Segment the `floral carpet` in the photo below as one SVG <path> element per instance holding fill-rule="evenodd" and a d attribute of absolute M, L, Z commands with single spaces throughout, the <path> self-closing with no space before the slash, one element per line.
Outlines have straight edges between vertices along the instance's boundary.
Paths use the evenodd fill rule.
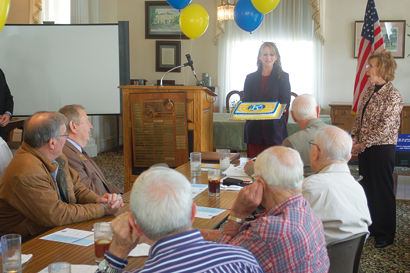
<path fill-rule="evenodd" d="M 394 244 L 383 249 L 378 249 L 374 248 L 375 241 L 373 237 L 370 237 L 367 241 L 364 247 L 361 262 L 362 272 L 369 272 L 410 273 L 410 201 L 397 200 L 397 227 L 396 236 Z M 113 185 L 123 190 L 124 173 L 123 152 L 121 149 L 119 152 L 115 149 L 109 151 L 103 152 L 93 159 L 103 172 L 109 184 Z"/>

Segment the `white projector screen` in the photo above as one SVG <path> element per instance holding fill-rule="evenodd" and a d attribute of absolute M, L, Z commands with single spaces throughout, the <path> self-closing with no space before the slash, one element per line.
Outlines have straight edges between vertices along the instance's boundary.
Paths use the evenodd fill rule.
<path fill-rule="evenodd" d="M 120 83 L 119 38 L 118 23 L 108 25 L 5 25 L 0 34 L 0 67 L 5 74 L 9 87 L 14 98 L 14 116 L 21 116 L 31 115 L 37 111 L 57 111 L 63 106 L 69 104 L 80 104 L 84 106 L 88 115 L 109 114 L 120 114 L 120 91 L 118 87 Z"/>

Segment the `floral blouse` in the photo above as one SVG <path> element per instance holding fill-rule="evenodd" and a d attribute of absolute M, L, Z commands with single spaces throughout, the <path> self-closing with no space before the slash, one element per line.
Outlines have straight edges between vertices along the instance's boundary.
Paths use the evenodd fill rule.
<path fill-rule="evenodd" d="M 358 110 L 358 114 L 355 119 L 352 131 L 352 136 L 359 136 L 359 142 L 363 142 L 367 148 L 376 145 L 397 144 L 398 132 L 400 125 L 400 117 L 403 106 L 403 101 L 401 96 L 397 89 L 393 86 L 392 82 L 388 82 L 377 92 L 373 93 L 375 86 L 372 86 L 368 88 L 362 99 Z M 363 108 L 367 101 L 369 102 L 364 113 L 363 112 Z"/>

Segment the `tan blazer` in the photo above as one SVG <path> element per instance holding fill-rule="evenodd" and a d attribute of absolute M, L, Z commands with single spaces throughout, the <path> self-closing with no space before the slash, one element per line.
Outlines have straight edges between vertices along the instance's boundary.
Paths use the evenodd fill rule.
<path fill-rule="evenodd" d="M 122 191 L 114 186 L 110 186 L 106 180 L 103 174 L 96 164 L 90 159 L 87 159 L 73 144 L 68 141 L 67 140 L 64 149 L 63 147 L 63 152 L 66 156 L 68 160 L 69 166 L 78 172 L 81 178 L 81 182 L 89 189 L 93 191 L 97 194 L 101 196 L 106 193 L 121 193 Z"/>
<path fill-rule="evenodd" d="M 50 228 L 84 221 L 104 216 L 105 212 L 103 205 L 94 203 L 99 196 L 85 187 L 80 181 L 79 175 L 65 163 L 64 170 L 66 174 L 67 190 L 69 199 L 68 203 L 61 201 L 57 193 L 55 181 L 51 174 L 56 171 L 58 164 L 51 161 L 34 148 L 24 142 L 18 150 L 8 166 L 0 183 L 0 236 L 9 233 L 16 233 L 21 235 L 24 241 L 39 233 L 43 232 Z M 59 157 L 66 162 L 67 158 L 63 155 Z"/>

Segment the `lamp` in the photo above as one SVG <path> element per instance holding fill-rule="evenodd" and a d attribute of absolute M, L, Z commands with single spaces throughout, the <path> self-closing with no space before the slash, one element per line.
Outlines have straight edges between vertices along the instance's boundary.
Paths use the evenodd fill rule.
<path fill-rule="evenodd" d="M 229 4 L 230 0 L 222 0 L 222 4 L 217 7 L 217 20 L 219 21 L 223 21 L 230 20 L 234 19 L 234 8 L 237 1 L 237 0 L 232 1 L 235 3 L 231 4 L 230 3 Z"/>

